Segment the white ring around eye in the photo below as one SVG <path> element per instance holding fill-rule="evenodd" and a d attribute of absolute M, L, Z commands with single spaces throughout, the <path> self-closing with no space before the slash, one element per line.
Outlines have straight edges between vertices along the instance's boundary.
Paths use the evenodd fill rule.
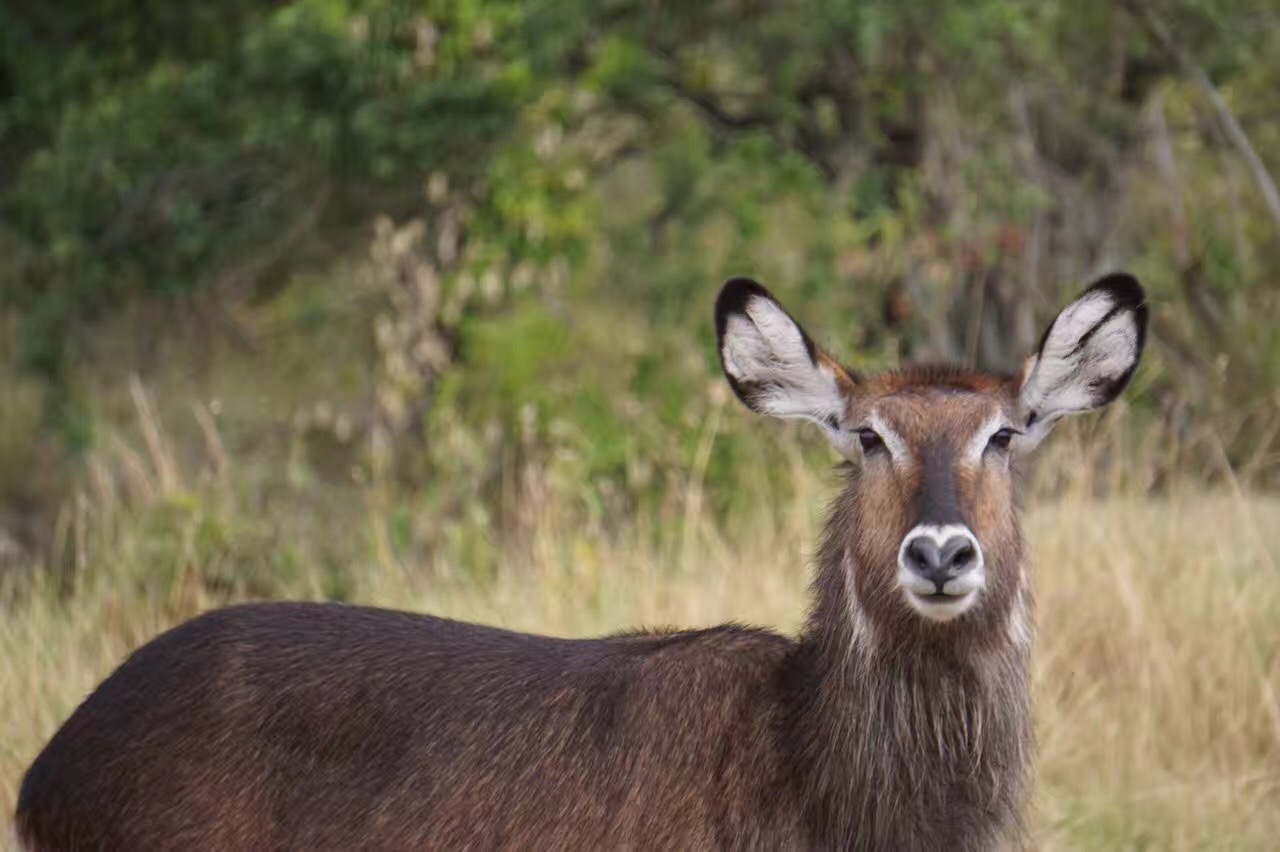
<path fill-rule="evenodd" d="M 873 410 L 869 419 L 869 423 L 873 431 L 878 434 L 888 450 L 895 466 L 906 464 L 910 460 L 911 455 L 906 443 L 897 432 L 890 427 L 879 415 L 878 411 Z"/>
<path fill-rule="evenodd" d="M 973 433 L 961 455 L 963 462 L 972 467 L 976 467 L 980 463 L 992 436 L 1001 430 L 1007 428 L 1014 428 L 1008 421 L 1003 412 L 998 410 L 990 415 L 977 430 Z"/>

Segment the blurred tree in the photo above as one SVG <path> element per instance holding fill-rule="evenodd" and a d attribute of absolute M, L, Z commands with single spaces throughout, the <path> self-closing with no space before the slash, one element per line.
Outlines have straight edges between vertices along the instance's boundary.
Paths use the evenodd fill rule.
<path fill-rule="evenodd" d="M 653 2 L 649 0 L 311 0 L 193 5 L 100 2 L 11 5 L 0 11 L 0 240 L 10 261 L 0 273 L 0 300 L 23 315 L 27 361 L 55 377 L 70 358 L 82 324 L 139 298 L 199 296 L 205 306 L 265 299 L 300 266 L 324 267 L 362 250 L 374 215 L 414 226 L 438 284 L 428 329 L 402 328 L 404 341 L 439 335 L 453 348 L 412 386 L 423 396 L 456 391 L 472 363 L 502 370 L 501 348 L 528 360 L 496 399 L 478 391 L 453 396 L 464 418 L 499 418 L 514 435 L 530 405 L 546 430 L 571 397 L 594 408 L 592 471 L 616 474 L 640 437 L 617 441 L 632 393 L 659 393 L 640 351 L 615 364 L 615 340 L 570 315 L 619 317 L 670 365 L 682 365 L 679 342 L 701 333 L 709 289 L 728 272 L 753 272 L 795 291 L 860 361 L 945 357 L 1008 370 L 1029 350 L 1050 311 L 1090 276 L 1123 263 L 1150 280 L 1156 305 L 1154 391 L 1170 405 L 1210 410 L 1224 381 L 1243 411 L 1269 400 L 1280 374 L 1280 307 L 1271 275 L 1280 250 L 1264 177 L 1276 173 L 1280 15 L 1266 0 L 1079 2 L 872 0 Z M 707 353 L 674 370 L 662 416 L 696 422 Z M 580 361 L 616 368 L 557 383 L 567 364 L 543 320 L 557 318 Z M 1233 426 L 1232 458 L 1254 457 L 1268 426 Z M 423 200 L 432 179 L 447 183 L 449 204 Z M 539 383 L 547 393 L 515 393 L 519 383 Z M 438 258 L 446 223 L 451 258 Z"/>

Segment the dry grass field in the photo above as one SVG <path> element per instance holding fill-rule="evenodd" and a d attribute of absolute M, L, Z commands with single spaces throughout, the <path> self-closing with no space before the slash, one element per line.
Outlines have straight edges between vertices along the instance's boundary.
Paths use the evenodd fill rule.
<path fill-rule="evenodd" d="M 1241 493 L 1174 492 L 1157 499 L 1094 499 L 1072 494 L 1032 503 L 1025 526 L 1033 545 L 1038 619 L 1034 694 L 1038 736 L 1037 785 L 1029 821 L 1036 849 L 1271 849 L 1280 829 L 1280 500 Z M 808 561 L 831 478 L 798 468 L 793 496 L 778 506 L 726 527 L 701 514 L 693 500 L 682 533 L 669 536 L 640 521 L 624 532 L 584 529 L 567 524 L 548 506 L 532 538 L 491 581 L 462 580 L 458 565 L 407 566 L 390 557 L 372 560 L 354 596 L 361 601 L 560 635 L 585 636 L 637 625 L 704 625 L 730 619 L 793 631 L 803 618 Z M 122 593 L 112 571 L 128 570 L 125 558 L 119 568 L 103 564 L 69 600 L 36 591 L 0 616 L 0 806 L 11 813 L 23 769 L 75 704 L 130 651 L 149 636 L 215 602 L 181 574 L 163 593 Z"/>
<path fill-rule="evenodd" d="M 1125 385 L 1114 405 L 1062 421 L 1020 473 L 1037 626 L 1031 673 L 1036 744 L 1025 837 L 1031 850 L 1280 850 L 1280 138 L 1280 0 L 656 2 L 652 0 L 215 0 L 206 3 L 0 0 L 0 852 L 27 767 L 75 707 L 137 647 L 199 613 L 240 601 L 309 600 L 387 607 L 564 637 L 739 622 L 794 635 L 802 627 L 824 512 L 841 486 L 836 452 L 788 401 L 776 423 L 744 410 L 733 387 L 781 401 L 800 349 L 777 312 L 750 301 L 742 275 L 766 285 L 805 328 L 810 361 L 822 342 L 857 375 L 937 362 L 1012 376 L 1037 352 L 1024 414 L 1031 430 Z M 723 345 L 753 324 L 761 343 Z M 1061 314 L 1093 282 L 1105 288 Z"/>

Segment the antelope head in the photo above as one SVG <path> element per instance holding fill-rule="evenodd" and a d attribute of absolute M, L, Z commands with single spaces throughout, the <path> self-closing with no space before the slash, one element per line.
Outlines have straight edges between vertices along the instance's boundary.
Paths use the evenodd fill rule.
<path fill-rule="evenodd" d="M 753 411 L 774 417 L 806 419 L 816 424 L 856 470 L 836 511 L 849 513 L 846 558 L 851 601 L 874 626 L 936 635 L 967 628 L 1025 633 L 1023 543 L 1017 519 L 1015 463 L 1037 446 L 1062 416 L 1101 408 L 1114 400 L 1132 378 L 1143 349 L 1147 316 L 1142 287 L 1129 275 L 1115 274 L 1102 278 L 1059 313 L 1016 375 L 1007 376 L 942 366 L 915 366 L 873 376 L 856 375 L 818 346 L 764 286 L 748 279 L 734 279 L 724 285 L 715 308 L 718 348 L 725 375 L 738 398 Z"/>

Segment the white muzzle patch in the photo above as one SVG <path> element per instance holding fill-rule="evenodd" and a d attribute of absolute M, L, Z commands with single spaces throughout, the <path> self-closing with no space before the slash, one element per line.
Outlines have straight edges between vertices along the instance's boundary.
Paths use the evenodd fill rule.
<path fill-rule="evenodd" d="M 921 524 L 913 528 L 903 539 L 898 554 L 898 581 L 909 604 L 919 613 L 932 620 L 944 622 L 957 618 L 973 606 L 985 584 L 985 565 L 982 548 L 974 535 L 966 526 L 958 524 L 937 525 Z M 939 553 L 947 552 L 947 544 L 958 537 L 966 540 L 974 556 L 955 570 L 940 569 L 935 576 L 927 576 L 911 565 L 907 552 L 911 543 L 921 538 L 929 539 Z"/>

